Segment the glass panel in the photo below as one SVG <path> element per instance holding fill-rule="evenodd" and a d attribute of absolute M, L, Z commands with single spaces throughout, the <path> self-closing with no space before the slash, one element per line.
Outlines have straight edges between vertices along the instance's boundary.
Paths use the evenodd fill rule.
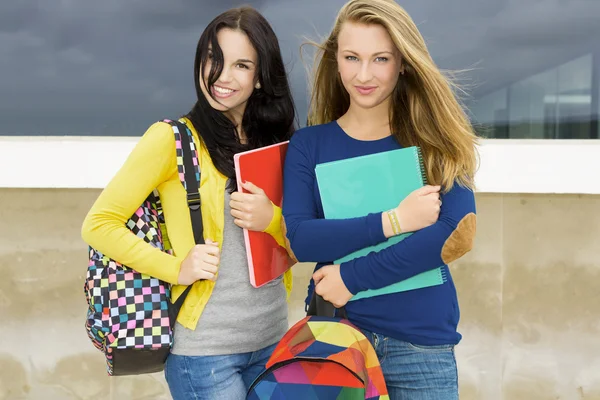
<path fill-rule="evenodd" d="M 470 109 L 479 134 L 486 137 L 503 138 L 542 138 L 546 139 L 561 138 L 592 138 L 592 77 L 593 55 L 589 54 L 584 56 L 511 84 L 508 88 L 499 90 L 470 102 Z"/>
<path fill-rule="evenodd" d="M 205 0 L 166 2 L 70 2 L 51 0 L 36 3 L 24 0 L 3 2 L 0 8 L 0 108 L 0 135 L 141 135 L 151 123 L 161 118 L 178 116 L 187 112 L 195 100 L 192 71 L 194 54 L 199 34 L 214 16 L 243 2 L 231 0 Z M 598 118 L 600 111 L 600 0 L 452 0 L 397 0 L 410 14 L 419 28 L 435 61 L 443 70 L 466 71 L 458 75 L 469 96 L 464 100 L 478 134 L 491 138 L 597 138 L 600 133 Z M 306 68 L 311 66 L 310 52 L 301 60 L 300 45 L 308 39 L 319 41 L 329 32 L 337 12 L 346 0 L 248 0 L 242 3 L 254 6 L 270 21 L 278 37 L 299 114 L 299 125 L 305 125 L 308 99 Z"/>
<path fill-rule="evenodd" d="M 556 93 L 557 89 L 557 70 L 553 69 L 530 77 L 515 83 L 510 86 L 509 105 L 509 138 L 545 138 L 553 136 L 555 128 L 555 121 L 554 112 L 552 107 L 546 108 L 545 100 L 546 96 Z"/>
<path fill-rule="evenodd" d="M 590 54 L 565 64 L 558 68 L 558 93 L 554 96 L 550 96 L 549 102 L 555 101 L 558 127 L 557 138 L 576 138 L 581 139 L 590 137 L 592 106 L 592 64 L 593 56 Z"/>
<path fill-rule="evenodd" d="M 596 125 L 594 130 L 596 133 L 596 139 L 600 139 L 600 50 L 595 54 L 594 63 L 594 76 L 593 81 L 596 88 L 596 96 L 592 98 L 592 104 L 594 109 L 595 115 L 592 120 L 592 126 Z"/>
<path fill-rule="evenodd" d="M 497 91 L 484 96 L 473 102 L 470 109 L 475 121 L 475 127 L 479 135 L 483 137 L 508 138 L 508 112 L 507 108 L 508 100 L 507 98 L 508 94 L 508 89 L 501 89 Z"/>

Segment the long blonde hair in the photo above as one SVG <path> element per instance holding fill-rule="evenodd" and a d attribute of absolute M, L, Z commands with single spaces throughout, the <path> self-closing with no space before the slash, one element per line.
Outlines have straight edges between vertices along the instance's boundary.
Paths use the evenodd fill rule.
<path fill-rule="evenodd" d="M 474 176 L 477 165 L 476 147 L 477 137 L 453 90 L 459 87 L 445 77 L 435 64 L 417 27 L 406 11 L 392 0 L 350 0 L 339 12 L 332 31 L 328 38 L 317 47 L 316 67 L 312 85 L 311 103 L 309 108 L 308 125 L 314 125 L 328 123 L 338 119 L 349 110 L 350 98 L 339 77 L 337 64 L 338 36 L 343 24 L 349 22 L 380 25 L 385 28 L 401 54 L 404 70 L 392 95 L 390 111 L 390 123 L 393 134 L 403 147 L 419 146 L 422 150 L 429 184 L 440 184 L 446 192 L 456 182 L 465 187 L 474 188 Z"/>

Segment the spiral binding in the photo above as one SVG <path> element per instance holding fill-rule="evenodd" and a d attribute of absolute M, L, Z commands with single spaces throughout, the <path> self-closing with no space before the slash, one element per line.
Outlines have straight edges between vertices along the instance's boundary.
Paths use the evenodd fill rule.
<path fill-rule="evenodd" d="M 440 274 L 442 282 L 442 283 L 446 283 L 447 281 L 447 275 L 446 268 L 444 267 L 440 267 Z"/>
<path fill-rule="evenodd" d="M 423 185 L 427 185 L 427 174 L 424 163 L 422 152 L 420 147 L 416 146 L 417 157 L 421 172 L 421 176 Z"/>

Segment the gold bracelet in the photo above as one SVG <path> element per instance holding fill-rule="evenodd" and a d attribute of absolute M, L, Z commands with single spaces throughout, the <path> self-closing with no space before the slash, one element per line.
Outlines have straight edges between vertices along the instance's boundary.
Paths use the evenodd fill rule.
<path fill-rule="evenodd" d="M 394 209 L 392 209 L 387 211 L 388 217 L 390 221 L 394 235 L 397 235 L 401 233 L 401 230 L 397 215 Z"/>
<path fill-rule="evenodd" d="M 402 229 L 400 223 L 399 218 L 397 214 L 395 209 L 392 210 L 393 218 L 397 227 L 397 234 L 401 234 L 402 233 Z"/>
<path fill-rule="evenodd" d="M 398 223 L 397 220 L 394 210 L 389 210 L 388 212 L 388 216 L 390 220 L 391 225 L 393 230 L 394 235 L 398 235 L 399 233 Z"/>

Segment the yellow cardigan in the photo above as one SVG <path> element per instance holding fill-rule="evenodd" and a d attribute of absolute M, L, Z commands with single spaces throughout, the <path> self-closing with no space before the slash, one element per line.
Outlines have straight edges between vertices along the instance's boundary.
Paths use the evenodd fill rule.
<path fill-rule="evenodd" d="M 177 284 L 181 263 L 195 244 L 186 198 L 186 193 L 179 179 L 176 160 L 174 135 L 171 126 L 162 122 L 158 122 L 149 127 L 118 172 L 102 192 L 85 218 L 82 228 L 82 237 L 85 242 L 99 251 L 139 272 L 155 277 L 173 285 L 172 296 L 173 302 L 186 288 Z M 211 239 L 222 245 L 224 224 L 226 177 L 219 172 L 213 164 L 209 154 L 190 121 L 184 119 L 199 145 L 198 154 L 201 174 L 200 193 L 202 204 L 201 208 L 205 239 Z M 149 245 L 129 231 L 125 223 L 155 187 L 159 193 L 165 218 L 168 239 L 175 255 L 169 255 Z M 212 293 L 215 282 L 203 280 L 195 282 L 178 316 L 178 322 L 190 329 L 194 329 Z M 274 216 L 266 232 L 272 235 L 280 245 L 285 246 L 285 238 L 281 228 L 281 209 L 274 205 Z M 283 277 L 288 297 L 292 286 L 292 275 L 289 269 Z"/>

